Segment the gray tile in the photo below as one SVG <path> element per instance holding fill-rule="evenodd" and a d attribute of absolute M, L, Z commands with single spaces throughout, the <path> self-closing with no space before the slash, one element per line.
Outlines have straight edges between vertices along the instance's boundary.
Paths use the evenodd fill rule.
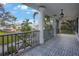
<path fill-rule="evenodd" d="M 79 42 L 76 40 L 75 35 L 69 35 L 66 34 L 62 35 L 58 35 L 57 37 L 53 38 L 52 39 L 47 41 L 44 45 L 38 46 L 34 48 L 31 50 L 25 52 L 24 55 L 35 56 L 79 56 Z"/>

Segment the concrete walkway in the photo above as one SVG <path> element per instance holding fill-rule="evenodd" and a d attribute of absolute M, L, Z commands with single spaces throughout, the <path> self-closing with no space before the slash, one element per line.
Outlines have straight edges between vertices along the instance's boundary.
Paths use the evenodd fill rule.
<path fill-rule="evenodd" d="M 79 43 L 75 37 L 75 35 L 62 34 L 58 34 L 58 35 L 50 40 L 49 40 L 43 45 L 38 46 L 28 51 L 25 51 L 24 56 L 79 56 Z"/>

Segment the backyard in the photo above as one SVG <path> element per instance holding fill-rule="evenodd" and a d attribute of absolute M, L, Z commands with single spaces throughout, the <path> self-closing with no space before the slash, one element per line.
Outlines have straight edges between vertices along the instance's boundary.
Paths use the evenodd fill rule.
<path fill-rule="evenodd" d="M 14 33 L 8 33 L 0 31 L 0 36 L 1 34 L 0 39 L 0 45 L 2 45 L 2 43 L 3 39 L 2 41 L 3 37 L 4 37 L 4 44 L 9 44 L 16 41 L 16 42 L 22 40 L 32 33 L 31 31 L 26 31 L 28 32 L 23 35 L 21 34 L 23 33 L 17 34 L 19 33 L 12 34 Z M 3 36 L 3 35 L 4 35 L 4 36 Z"/>
<path fill-rule="evenodd" d="M 0 31 L 0 36 L 2 34 L 6 34 L 6 32 L 2 31 Z"/>
<path fill-rule="evenodd" d="M 7 36 L 5 36 L 4 39 L 4 44 L 7 44 L 7 37 L 8 37 L 8 44 L 11 43 L 11 36 Z M 9 34 L 9 33 L 1 31 L 0 30 L 0 35 L 4 35 Z M 0 45 L 2 45 L 2 38 L 4 37 L 0 36 Z M 14 42 L 15 40 L 12 41 Z M 14 38 L 14 36 L 12 37 Z"/>
<path fill-rule="evenodd" d="M 0 51 L 1 49 L 2 51 L 3 44 L 5 48 L 4 51 L 5 51 L 4 54 L 7 55 L 12 53 L 13 51 L 13 53 L 16 52 L 17 47 L 19 49 L 21 49 L 25 47 L 20 47 L 23 43 L 24 45 L 23 46 L 27 47 L 31 45 L 31 42 L 28 40 L 26 39 L 30 39 L 26 37 L 32 33 L 33 32 L 29 31 L 26 33 L 21 32 L 23 33 L 9 33 L 1 31 L 0 32 Z M 0 52 L 0 55 L 2 55 L 1 50 Z M 8 53 L 7 51 L 8 48 Z M 7 50 L 6 48 L 7 46 Z"/>

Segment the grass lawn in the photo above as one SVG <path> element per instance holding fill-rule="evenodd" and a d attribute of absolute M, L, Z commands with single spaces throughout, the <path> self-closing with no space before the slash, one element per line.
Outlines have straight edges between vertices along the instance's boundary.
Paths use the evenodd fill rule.
<path fill-rule="evenodd" d="M 17 35 L 18 36 L 14 35 L 9 35 L 8 38 L 8 44 L 9 44 L 15 42 L 15 37 L 16 36 L 16 41 L 17 42 L 18 40 L 22 40 L 20 38 L 22 35 L 19 36 Z M 11 54 L 12 51 L 14 53 L 16 50 L 15 51 L 15 46 L 10 46 L 8 47 L 9 51 L 10 52 L 6 52 L 5 51 L 5 55 L 8 55 L 8 53 Z M 24 44 L 26 47 L 32 44 L 31 43 L 31 42 L 25 40 L 24 42 L 26 43 Z M 4 44 L 7 44 L 7 36 L 4 36 Z M 0 38 L 0 45 L 2 45 L 2 42 L 3 38 L 1 36 Z M 3 32 L 0 31 L 0 35 L 3 34 L 7 34 L 9 33 Z M 28 33 L 25 35 L 23 36 L 26 36 L 28 34 L 30 34 Z M 13 42 L 12 42 L 12 38 L 13 38 Z M 3 53 L 0 54 L 1 56 L 2 54 Z M 25 39 L 26 39 L 26 38 L 25 37 Z M 12 49 L 13 49 L 14 50 L 12 50 Z"/>
<path fill-rule="evenodd" d="M 15 42 L 15 36 L 16 36 L 16 41 L 21 40 L 20 38 L 21 36 L 12 35 L 13 36 L 9 35 L 8 38 L 8 44 L 13 43 L 11 42 L 13 37 L 13 42 Z M 4 36 L 4 44 L 7 44 L 7 36 Z M 1 36 L 0 38 L 0 45 L 2 45 L 2 42 L 3 38 Z M 3 32 L 0 31 L 0 35 L 3 34 L 7 34 L 9 33 Z M 26 35 L 28 34 L 29 36 L 31 32 L 28 32 Z"/>
<path fill-rule="evenodd" d="M 11 40 L 12 40 L 10 35 L 9 37 L 8 35 L 8 43 L 12 43 Z M 5 36 L 4 39 L 4 44 L 7 44 L 7 36 Z M 3 34 L 8 34 L 5 32 L 0 31 L 0 35 Z M 2 37 L 0 37 L 0 45 L 2 45 Z M 15 40 L 15 35 L 13 35 L 13 43 Z M 16 38 L 16 42 L 18 39 L 18 35 Z"/>
<path fill-rule="evenodd" d="M 8 36 L 8 43 L 12 43 L 11 40 L 12 40 L 11 36 Z M 5 36 L 4 39 L 4 44 L 7 44 L 7 36 Z M 0 38 L 0 45 L 2 45 L 2 40 L 3 40 L 1 36 Z M 15 42 L 15 36 L 13 34 L 13 42 Z M 16 40 L 17 42 L 18 38 L 18 36 Z"/>
<path fill-rule="evenodd" d="M 0 31 L 0 34 L 6 34 L 6 32 L 4 32 Z"/>

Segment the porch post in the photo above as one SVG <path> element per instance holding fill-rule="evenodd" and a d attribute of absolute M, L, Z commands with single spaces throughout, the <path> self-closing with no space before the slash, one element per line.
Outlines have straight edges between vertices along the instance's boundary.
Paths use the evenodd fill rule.
<path fill-rule="evenodd" d="M 56 19 L 54 19 L 54 25 L 53 23 L 54 27 L 53 25 L 54 31 L 54 36 L 56 36 L 56 31 L 57 33 L 56 29 L 57 25 L 56 27 Z"/>
<path fill-rule="evenodd" d="M 43 7 L 39 7 L 39 12 L 40 10 L 39 17 L 40 15 L 39 20 L 39 28 L 40 32 L 39 37 L 39 42 L 40 44 L 44 44 L 44 33 L 43 35 L 44 31 L 43 33 L 44 29 L 44 26 L 43 28 L 44 22 L 44 14 L 45 8 Z"/>
<path fill-rule="evenodd" d="M 53 35 L 56 36 L 56 19 L 51 17 L 51 19 L 53 22 L 52 23 L 53 31 Z"/>
<path fill-rule="evenodd" d="M 59 21 L 59 33 L 61 33 L 61 18 Z"/>

